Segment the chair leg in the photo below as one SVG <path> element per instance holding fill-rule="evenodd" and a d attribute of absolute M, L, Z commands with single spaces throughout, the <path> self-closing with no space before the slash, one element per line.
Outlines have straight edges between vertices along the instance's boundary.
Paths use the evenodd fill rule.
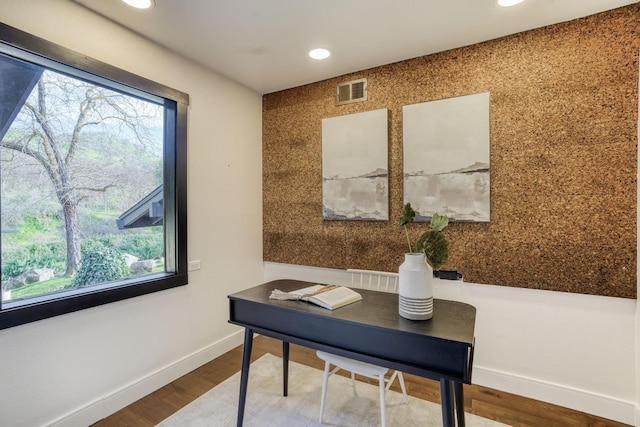
<path fill-rule="evenodd" d="M 398 371 L 394 371 L 392 375 L 390 377 L 386 382 L 387 383 L 386 388 L 386 390 L 389 390 L 395 379 L 398 375 Z"/>
<path fill-rule="evenodd" d="M 355 378 L 355 373 L 353 372 L 351 372 L 351 376 L 353 392 L 356 396 L 358 395 L 357 392 Z"/>
<path fill-rule="evenodd" d="M 409 403 L 406 390 L 405 383 L 403 377 L 402 372 L 399 372 L 398 374 L 398 378 L 400 383 L 401 389 L 403 393 L 405 404 L 407 404 Z"/>
<path fill-rule="evenodd" d="M 387 381 L 386 390 L 389 390 L 393 382 L 396 378 L 397 377 L 402 391 L 405 403 L 406 404 L 410 403 L 409 402 L 407 396 L 405 383 L 403 377 L 402 372 L 396 370 Z"/>
<path fill-rule="evenodd" d="M 385 390 L 386 392 L 384 375 L 380 375 L 379 378 L 380 407 L 381 415 L 381 427 L 385 427 L 386 423 L 386 418 L 385 409 L 386 405 L 385 400 Z"/>
<path fill-rule="evenodd" d="M 330 365 L 329 362 L 325 362 L 325 367 L 324 371 L 322 391 L 321 398 L 320 414 L 319 419 L 320 424 L 324 423 L 323 422 L 323 414 L 327 389 Z"/>

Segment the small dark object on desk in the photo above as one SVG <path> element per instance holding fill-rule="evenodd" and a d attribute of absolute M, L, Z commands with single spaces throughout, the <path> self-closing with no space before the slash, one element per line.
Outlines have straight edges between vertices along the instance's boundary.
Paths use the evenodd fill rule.
<path fill-rule="evenodd" d="M 462 274 L 454 270 L 437 270 L 433 272 L 435 278 L 436 277 L 441 279 L 452 280 L 461 280 L 462 278 Z"/>

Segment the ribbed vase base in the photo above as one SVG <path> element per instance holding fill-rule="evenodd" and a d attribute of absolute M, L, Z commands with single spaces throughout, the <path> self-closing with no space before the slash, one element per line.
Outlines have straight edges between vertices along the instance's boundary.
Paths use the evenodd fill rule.
<path fill-rule="evenodd" d="M 427 320 L 432 318 L 433 314 L 433 297 L 425 299 L 420 299 L 404 297 L 400 294 L 399 301 L 399 313 L 401 317 L 412 320 Z"/>

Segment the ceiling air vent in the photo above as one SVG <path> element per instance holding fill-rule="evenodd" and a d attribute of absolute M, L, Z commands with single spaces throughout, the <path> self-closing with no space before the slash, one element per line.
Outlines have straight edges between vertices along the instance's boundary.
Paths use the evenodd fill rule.
<path fill-rule="evenodd" d="M 337 87 L 336 96 L 336 105 L 341 105 L 356 102 L 367 101 L 367 79 L 364 78 L 339 84 Z"/>

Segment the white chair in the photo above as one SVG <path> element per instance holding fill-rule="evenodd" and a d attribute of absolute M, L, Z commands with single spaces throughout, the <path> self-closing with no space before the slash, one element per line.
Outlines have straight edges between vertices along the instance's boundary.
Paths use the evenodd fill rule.
<path fill-rule="evenodd" d="M 347 270 L 351 275 L 351 287 L 356 288 L 367 289 L 392 293 L 398 293 L 399 273 L 383 272 L 369 270 L 347 269 Z"/>
<path fill-rule="evenodd" d="M 355 393 L 355 374 L 379 380 L 381 426 L 385 427 L 385 393 L 397 377 L 406 403 L 408 402 L 404 380 L 401 371 L 395 371 L 387 380 L 386 376 L 388 369 L 383 367 L 363 362 L 321 351 L 317 351 L 317 356 L 325 362 L 321 401 L 320 414 L 320 423 L 322 423 L 327 389 L 328 377 L 342 369 L 351 372 L 352 383 Z M 347 269 L 351 276 L 351 287 L 355 288 L 368 289 L 394 293 L 398 293 L 398 273 L 380 272 L 367 270 Z M 331 366 L 336 366 L 332 371 Z"/>

